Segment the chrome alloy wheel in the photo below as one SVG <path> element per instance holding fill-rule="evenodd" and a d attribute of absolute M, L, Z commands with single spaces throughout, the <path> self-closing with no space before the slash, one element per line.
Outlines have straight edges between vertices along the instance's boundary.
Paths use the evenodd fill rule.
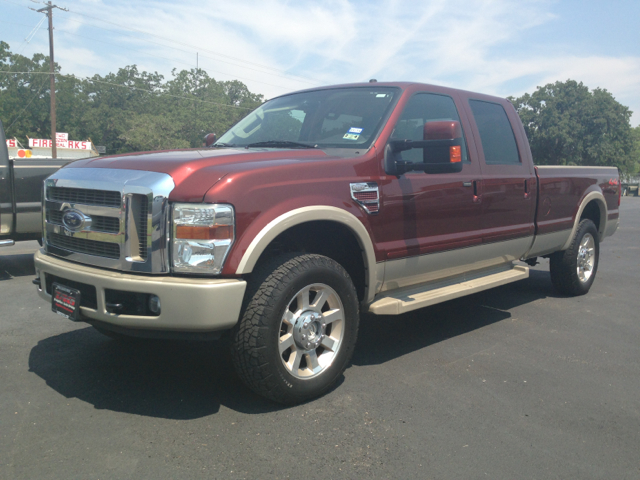
<path fill-rule="evenodd" d="M 577 274 L 581 282 L 587 282 L 592 275 L 594 270 L 596 258 L 595 257 L 595 242 L 594 238 L 590 233 L 586 233 L 582 239 L 578 249 L 577 262 Z"/>
<path fill-rule="evenodd" d="M 345 311 L 339 296 L 333 288 L 324 284 L 313 284 L 305 287 L 294 296 L 285 310 L 281 322 L 279 334 L 279 352 L 284 366 L 295 378 L 306 379 L 315 378 L 330 367 L 338 352 L 343 339 L 345 327 Z"/>

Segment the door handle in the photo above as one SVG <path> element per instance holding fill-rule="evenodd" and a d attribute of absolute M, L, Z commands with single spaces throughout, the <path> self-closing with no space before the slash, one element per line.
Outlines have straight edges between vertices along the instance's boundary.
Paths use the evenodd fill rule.
<path fill-rule="evenodd" d="M 463 182 L 463 186 L 466 187 L 470 187 L 472 186 L 472 182 L 470 181 L 468 182 Z"/>
<path fill-rule="evenodd" d="M 481 186 L 478 180 L 474 180 L 472 183 L 473 187 L 473 199 L 474 203 L 480 203 L 481 201 Z"/>

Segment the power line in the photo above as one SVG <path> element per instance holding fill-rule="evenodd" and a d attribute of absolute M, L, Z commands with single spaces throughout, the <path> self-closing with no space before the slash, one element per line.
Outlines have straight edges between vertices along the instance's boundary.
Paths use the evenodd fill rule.
<path fill-rule="evenodd" d="M 202 51 L 210 53 L 212 55 L 229 59 L 233 61 L 255 66 L 265 70 L 269 70 L 277 73 L 271 73 L 259 70 L 235 63 L 219 59 L 209 58 L 212 60 L 230 64 L 241 68 L 245 68 L 265 74 L 277 76 L 291 80 L 310 84 L 315 86 L 319 85 L 317 81 L 313 79 L 299 75 L 291 74 L 280 69 L 245 60 L 204 48 L 186 43 L 170 39 L 166 37 L 130 27 L 126 27 L 120 24 L 97 17 L 79 12 L 71 9 L 70 13 L 116 26 L 118 30 L 127 30 L 138 33 L 143 35 L 157 38 L 167 42 L 187 47 L 192 50 L 188 52 L 171 46 L 160 44 L 144 38 L 138 39 L 151 43 L 189 53 Z M 75 21 L 82 24 L 109 31 L 113 31 L 96 25 L 71 19 L 67 19 L 70 21 Z M 23 6 L 22 4 L 9 0 L 1 0 L 13 4 Z"/>
<path fill-rule="evenodd" d="M 290 90 L 282 87 L 283 86 L 276 85 L 261 81 L 246 77 L 235 75 L 211 68 L 207 68 L 207 70 L 235 78 L 246 80 L 278 88 L 284 91 L 288 91 Z M 73 33 L 60 29 L 56 29 L 57 32 L 88 39 L 100 43 L 116 46 L 120 48 L 124 48 L 120 45 L 86 36 Z M 137 49 L 129 47 L 123 47 L 129 50 L 141 53 L 145 55 L 166 60 L 168 58 L 156 55 Z M 193 66 L 193 64 L 174 59 L 171 59 L 172 62 L 179 63 L 184 65 Z"/>
<path fill-rule="evenodd" d="M 45 79 L 36 93 L 27 104 L 16 116 L 11 124 L 7 127 L 7 131 L 16 123 L 20 116 L 30 105 L 33 101 L 40 93 L 47 81 L 47 79 Z"/>
<path fill-rule="evenodd" d="M 121 29 L 133 31 L 145 35 L 150 36 L 187 47 L 196 51 L 204 51 L 214 55 L 230 59 L 235 61 L 252 65 L 265 69 L 281 73 L 290 78 L 296 77 L 308 83 L 316 84 L 314 80 L 312 79 L 297 75 L 293 75 L 276 68 L 244 60 L 200 47 L 195 46 L 187 43 L 174 40 L 158 35 L 133 28 L 124 26 L 113 22 L 89 15 L 72 10 L 71 11 L 72 14 L 79 15 L 113 25 Z"/>
<path fill-rule="evenodd" d="M 35 27 L 33 27 L 29 35 L 23 41 L 18 48 L 20 49 L 16 53 L 16 55 L 20 55 L 26 46 L 30 41 L 46 18 L 42 18 Z M 30 25 L 17 24 L 15 25 L 25 26 L 29 27 Z M 11 22 L 7 22 L 0 19 L 0 22 L 7 23 L 13 23 Z M 12 67 L 5 71 L 10 71 Z M 29 39 L 27 38 L 32 37 Z"/>
<path fill-rule="evenodd" d="M 206 57 L 208 56 L 199 55 L 203 58 L 207 58 L 212 61 L 224 63 L 257 72 L 263 74 L 269 75 L 282 78 L 301 83 L 307 83 L 316 86 L 320 85 L 316 82 L 312 82 L 301 77 L 296 78 L 289 74 L 280 75 L 282 74 L 268 72 L 236 63 L 216 58 Z M 180 42 L 176 42 L 156 35 L 150 34 L 133 29 L 129 29 L 125 27 L 121 27 L 124 29 L 157 37 L 170 43 L 177 43 L 182 45 L 186 45 L 194 49 L 194 50 L 186 50 L 173 46 L 129 34 L 120 32 L 120 34 L 128 36 L 137 40 L 141 40 L 145 42 L 176 50 L 185 53 L 192 53 L 197 49 L 198 53 L 200 50 L 209 51 L 199 47 L 192 47 L 187 44 L 183 44 Z M 96 28 L 110 32 L 114 32 L 115 30 L 102 27 L 89 23 L 78 20 L 68 19 L 71 21 L 79 23 L 82 25 Z M 283 88 L 279 86 L 251 79 L 247 79 L 249 80 L 275 87 Z M 219 72 L 232 77 L 241 78 L 247 78 L 223 72 Z M 252 63 L 237 59 L 238 62 L 243 62 L 251 64 Z M 214 52 L 212 53 L 215 55 L 221 55 Z M 104 21 L 107 23 L 112 24 L 112 22 Z M 270 67 L 265 67 L 263 68 L 271 69 Z M 106 44 L 110 42 L 102 42 Z M 190 65 L 194 64 L 188 63 Z M 148 55 L 155 56 L 150 54 Z"/>
<path fill-rule="evenodd" d="M 85 38 L 90 40 L 96 42 L 123 48 L 149 56 L 166 60 L 169 59 L 165 56 L 155 55 L 142 50 L 109 42 L 91 37 L 70 32 L 64 29 L 56 28 L 56 32 L 74 36 L 81 38 Z M 237 75 L 211 68 L 207 68 L 206 70 L 218 73 L 233 78 L 241 79 L 277 88 L 287 92 L 291 90 L 279 85 L 272 84 L 251 78 Z M 172 58 L 170 61 L 192 67 L 194 65 L 189 62 L 185 62 Z M 19 24 L 0 20 L 3 23 L 9 23 L 21 26 L 29 26 L 31 25 Z M 150 42 L 158 45 L 165 46 L 156 42 Z M 176 49 L 176 50 L 188 53 L 187 51 Z M 223 63 L 235 64 L 223 61 Z M 103 29 L 109 31 L 113 30 Z M 81 22 L 84 25 L 88 25 Z M 170 48 L 176 48 L 172 47 L 167 47 Z"/>

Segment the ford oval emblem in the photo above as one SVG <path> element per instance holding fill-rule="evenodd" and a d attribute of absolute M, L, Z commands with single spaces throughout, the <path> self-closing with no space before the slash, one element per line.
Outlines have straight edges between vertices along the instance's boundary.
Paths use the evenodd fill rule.
<path fill-rule="evenodd" d="M 79 211 L 74 209 L 70 209 L 65 211 L 62 217 L 62 222 L 65 227 L 70 231 L 75 232 L 81 231 L 85 226 L 87 217 Z"/>

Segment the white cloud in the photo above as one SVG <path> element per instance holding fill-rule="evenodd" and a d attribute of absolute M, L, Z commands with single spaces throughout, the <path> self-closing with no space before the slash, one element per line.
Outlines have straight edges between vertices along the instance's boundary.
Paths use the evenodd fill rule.
<path fill-rule="evenodd" d="M 573 45 L 571 51 L 560 45 L 550 47 L 544 55 L 535 49 L 536 28 L 556 24 L 554 2 L 529 0 L 436 0 L 421 2 L 410 0 L 330 0 L 321 2 L 284 0 L 249 0 L 209 4 L 188 0 L 178 4 L 162 1 L 140 2 L 91 1 L 68 4 L 72 11 L 59 17 L 61 26 L 77 34 L 99 36 L 105 41 L 123 46 L 118 49 L 58 34 L 57 57 L 66 71 L 83 74 L 106 73 L 128 64 L 137 64 L 170 76 L 170 69 L 194 68 L 198 51 L 200 66 L 217 79 L 239 78 L 253 91 L 264 93 L 267 98 L 290 91 L 317 85 L 369 80 L 411 80 L 441 84 L 505 96 L 531 92 L 539 85 L 570 78 L 583 82 L 591 88 L 605 87 L 621 102 L 636 111 L 634 125 L 640 118 L 640 56 L 594 55 Z M 161 38 L 134 33 L 123 28 L 132 28 L 157 35 Z M 109 32 L 81 25 L 78 21 L 107 28 Z M 74 11 L 99 18 L 112 24 L 73 14 Z"/>

